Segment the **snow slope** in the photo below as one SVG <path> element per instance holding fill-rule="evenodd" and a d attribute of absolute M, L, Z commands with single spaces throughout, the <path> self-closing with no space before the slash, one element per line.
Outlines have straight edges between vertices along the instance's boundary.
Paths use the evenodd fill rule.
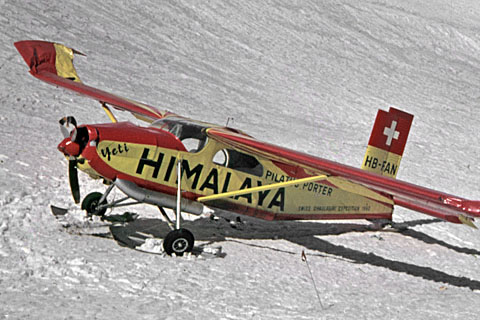
<path fill-rule="evenodd" d="M 263 140 L 290 147 L 359 167 L 377 109 L 394 106 L 416 115 L 398 178 L 472 199 L 480 198 L 479 138 L 480 102 L 480 3 L 474 0 L 446 1 L 381 0 L 371 1 L 90 1 L 0 1 L 0 311 L 0 319 L 132 319 L 464 319 L 477 319 L 480 309 L 480 235 L 477 230 L 437 221 L 412 211 L 396 209 L 395 219 L 411 225 L 406 233 L 367 231 L 365 221 L 270 223 L 249 219 L 236 230 L 223 221 L 195 220 L 190 227 L 197 237 L 223 247 L 224 259 L 174 258 L 151 255 L 120 247 L 112 239 L 68 234 L 48 211 L 50 203 L 67 207 L 75 217 L 82 214 L 72 203 L 66 175 L 66 165 L 56 147 L 61 138 L 56 121 L 66 115 L 74 115 L 80 123 L 109 122 L 95 102 L 57 89 L 32 78 L 12 42 L 31 38 L 61 42 L 88 55 L 76 59 L 77 69 L 84 83 L 201 120 L 223 124 L 232 116 L 235 126 Z M 300 259 L 304 249 L 324 308 L 319 304 L 306 263 Z M 104 187 L 81 176 L 82 193 Z M 160 224 L 150 207 L 139 207 L 134 210 Z"/>

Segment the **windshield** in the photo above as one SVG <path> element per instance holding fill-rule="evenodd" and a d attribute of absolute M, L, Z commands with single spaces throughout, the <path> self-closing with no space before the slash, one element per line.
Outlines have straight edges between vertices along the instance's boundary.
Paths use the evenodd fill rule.
<path fill-rule="evenodd" d="M 157 128 L 168 131 L 177 137 L 184 145 L 187 150 L 194 153 L 199 151 L 203 149 L 206 144 L 207 140 L 207 136 L 205 132 L 209 126 L 203 123 L 187 119 L 176 117 L 168 117 L 156 121 L 151 124 L 151 127 Z"/>

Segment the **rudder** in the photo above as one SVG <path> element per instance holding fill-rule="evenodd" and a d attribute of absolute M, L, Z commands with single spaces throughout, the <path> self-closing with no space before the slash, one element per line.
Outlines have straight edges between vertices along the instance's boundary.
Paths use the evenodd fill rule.
<path fill-rule="evenodd" d="M 368 145 L 361 168 L 364 170 L 393 178 L 396 177 L 413 119 L 413 115 L 391 107 L 388 112 L 379 109 L 376 118 L 371 134 Z"/>

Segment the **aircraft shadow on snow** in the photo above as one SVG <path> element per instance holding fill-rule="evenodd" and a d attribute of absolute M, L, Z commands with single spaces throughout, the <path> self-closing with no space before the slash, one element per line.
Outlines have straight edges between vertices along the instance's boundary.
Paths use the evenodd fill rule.
<path fill-rule="evenodd" d="M 241 242 L 242 239 L 248 240 L 257 239 L 287 240 L 313 251 L 317 251 L 319 256 L 328 256 L 360 264 L 368 264 L 373 266 L 380 267 L 437 282 L 459 287 L 464 287 L 474 290 L 480 290 L 480 281 L 453 275 L 431 268 L 385 258 L 373 253 L 368 253 L 356 250 L 340 245 L 334 244 L 317 236 L 323 236 L 338 235 L 353 232 L 370 232 L 375 231 L 369 225 L 350 223 L 324 223 L 293 221 L 270 222 L 256 219 L 242 217 L 244 221 L 240 222 L 226 218 L 215 220 L 207 218 L 201 218 L 194 221 L 184 221 L 183 226 L 193 232 L 197 241 L 202 244 L 195 244 L 200 247 L 223 241 L 233 241 L 252 246 L 290 254 L 299 254 L 299 252 L 287 251 L 267 246 Z M 139 219 L 127 224 L 110 226 L 110 230 L 119 244 L 133 249 L 139 243 L 129 239 L 140 238 L 147 234 L 157 238 L 163 238 L 170 230 L 168 226 L 162 219 Z M 459 253 L 476 255 L 480 256 L 480 251 L 474 249 L 455 246 L 434 238 L 424 233 L 409 228 L 397 232 L 426 243 L 439 245 Z M 407 222 L 408 228 L 418 225 L 442 222 L 438 219 L 424 219 Z"/>

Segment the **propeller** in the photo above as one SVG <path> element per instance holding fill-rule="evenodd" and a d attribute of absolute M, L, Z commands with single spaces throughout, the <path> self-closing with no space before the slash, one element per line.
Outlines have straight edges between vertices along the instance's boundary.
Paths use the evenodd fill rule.
<path fill-rule="evenodd" d="M 61 131 L 64 138 L 70 137 L 71 131 L 68 130 L 69 125 L 72 124 L 76 130 L 77 126 L 77 122 L 76 119 L 72 116 L 66 116 L 59 120 L 60 128 Z"/>
<path fill-rule="evenodd" d="M 77 157 L 80 153 L 80 147 L 76 141 L 76 134 L 77 124 L 76 120 L 73 116 L 69 116 L 63 118 L 59 120 L 60 127 L 64 140 L 58 145 L 58 149 L 67 156 L 69 157 L 68 166 L 68 171 L 69 181 L 71 192 L 74 200 L 77 205 L 80 201 L 80 192 L 78 176 L 77 164 L 82 162 L 83 159 L 79 160 Z M 67 130 L 70 125 L 73 125 L 74 129 L 71 131 Z"/>
<path fill-rule="evenodd" d="M 72 195 L 75 202 L 77 205 L 80 201 L 80 192 L 77 166 L 78 160 L 74 157 L 70 157 L 69 162 L 68 172 L 69 174 L 69 182 Z"/>

